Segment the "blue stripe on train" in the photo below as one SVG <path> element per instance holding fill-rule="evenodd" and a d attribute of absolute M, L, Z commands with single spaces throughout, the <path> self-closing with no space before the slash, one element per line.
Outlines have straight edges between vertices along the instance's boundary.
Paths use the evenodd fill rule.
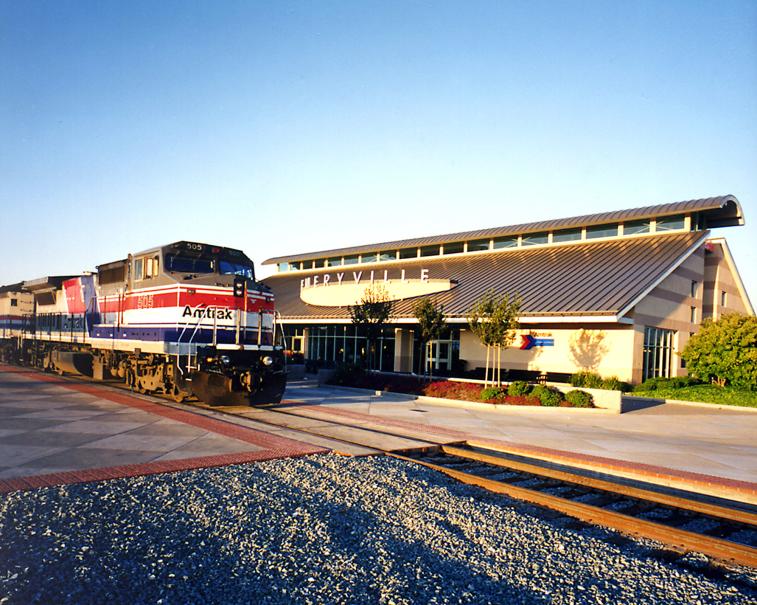
<path fill-rule="evenodd" d="M 150 328 L 122 326 L 117 330 L 113 327 L 96 326 L 91 335 L 94 338 L 122 340 L 139 340 L 153 342 L 162 341 L 176 343 L 209 344 L 213 342 L 213 329 L 200 329 L 195 333 L 191 330 L 178 329 L 174 327 L 166 328 Z M 217 329 L 215 337 L 216 344 L 234 344 L 236 340 L 236 329 Z M 243 341 L 244 344 L 257 344 L 257 331 L 249 331 Z M 269 335 L 264 333 L 262 344 L 271 344 Z"/>

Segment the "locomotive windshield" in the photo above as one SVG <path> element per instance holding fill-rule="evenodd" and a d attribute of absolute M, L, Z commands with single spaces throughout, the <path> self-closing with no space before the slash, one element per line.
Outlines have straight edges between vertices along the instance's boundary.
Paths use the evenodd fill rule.
<path fill-rule="evenodd" d="M 250 279 L 254 279 L 254 272 L 252 267 L 247 264 L 243 264 L 227 260 L 219 260 L 219 273 L 224 274 L 239 275 Z"/>
<path fill-rule="evenodd" d="M 194 258 L 172 254 L 165 256 L 165 265 L 168 271 L 186 273 L 214 273 L 213 259 L 201 258 Z"/>
<path fill-rule="evenodd" d="M 254 270 L 252 261 L 244 255 L 242 251 L 227 248 L 212 246 L 190 242 L 179 242 L 168 247 L 164 251 L 164 262 L 165 270 L 169 272 L 197 275 L 215 274 L 239 276 L 254 280 Z"/>

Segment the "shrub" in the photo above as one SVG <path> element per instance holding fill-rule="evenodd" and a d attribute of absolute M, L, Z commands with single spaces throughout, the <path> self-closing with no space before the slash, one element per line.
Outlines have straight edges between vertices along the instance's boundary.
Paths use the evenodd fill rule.
<path fill-rule="evenodd" d="M 702 383 L 697 378 L 685 376 L 687 377 L 674 377 L 670 378 L 658 377 L 648 379 L 641 384 L 636 386 L 633 390 L 640 392 L 662 390 L 683 388 L 696 385 Z"/>
<path fill-rule="evenodd" d="M 740 314 L 726 314 L 717 321 L 709 319 L 704 321 L 698 333 L 692 336 L 680 357 L 685 360 L 689 373 L 704 381 L 712 380 L 721 386 L 729 383 L 735 386 L 750 389 L 757 389 L 757 317 Z"/>
<path fill-rule="evenodd" d="M 594 388 L 604 388 L 602 385 L 603 381 L 601 376 L 595 372 L 585 371 L 579 371 L 571 376 L 570 384 L 575 387 Z"/>
<path fill-rule="evenodd" d="M 560 402 L 564 400 L 562 392 L 552 387 L 538 385 L 533 388 L 531 394 L 532 396 L 538 398 L 543 406 L 555 407 L 560 405 Z"/>
<path fill-rule="evenodd" d="M 495 402 L 501 400 L 503 400 L 507 393 L 505 389 L 500 387 L 490 387 L 482 390 L 480 394 L 481 400 L 489 402 Z"/>
<path fill-rule="evenodd" d="M 524 381 L 513 381 L 509 386 L 507 391 L 508 395 L 516 397 L 525 396 L 531 393 L 532 389 L 531 385 Z"/>
<path fill-rule="evenodd" d="M 623 392 L 627 392 L 631 388 L 629 384 L 623 381 L 619 380 L 616 376 L 612 376 L 602 380 L 600 388 L 608 390 L 618 390 Z"/>
<path fill-rule="evenodd" d="M 578 390 L 572 390 L 565 394 L 565 399 L 575 407 L 593 407 L 593 399 L 592 395 L 584 391 Z"/>

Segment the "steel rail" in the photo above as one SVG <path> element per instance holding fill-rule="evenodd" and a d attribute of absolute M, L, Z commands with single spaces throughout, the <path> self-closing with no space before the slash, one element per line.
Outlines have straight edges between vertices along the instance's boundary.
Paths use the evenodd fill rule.
<path fill-rule="evenodd" d="M 611 493 L 661 504 L 678 509 L 689 511 L 731 521 L 757 526 L 757 514 L 698 501 L 683 497 L 670 495 L 641 488 L 634 487 L 564 471 L 507 459 L 482 452 L 444 445 L 441 450 L 451 455 L 504 468 L 520 471 L 561 481 L 585 486 Z"/>
<path fill-rule="evenodd" d="M 748 546 L 675 528 L 586 504 L 575 502 L 558 496 L 554 496 L 448 468 L 440 465 L 392 453 L 387 453 L 392 457 L 424 466 L 441 472 L 464 483 L 477 486 L 491 491 L 557 511 L 582 521 L 615 529 L 623 533 L 657 541 L 678 552 L 699 552 L 718 560 L 750 567 L 757 568 L 757 550 Z"/>

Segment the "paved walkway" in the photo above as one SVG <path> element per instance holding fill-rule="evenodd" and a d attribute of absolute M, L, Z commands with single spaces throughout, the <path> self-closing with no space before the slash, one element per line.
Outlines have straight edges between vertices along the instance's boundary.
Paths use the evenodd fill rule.
<path fill-rule="evenodd" d="M 436 426 L 478 437 L 650 465 L 748 482 L 757 483 L 757 413 L 736 409 L 723 410 L 667 404 L 649 407 L 620 415 L 590 410 L 553 409 L 503 408 L 493 411 L 431 405 L 393 395 L 378 397 L 360 394 L 348 390 L 292 383 L 286 392 L 288 401 L 317 407 L 325 413 L 345 411 L 360 414 L 364 418 L 386 419 L 415 424 L 420 428 Z"/>
<path fill-rule="evenodd" d="M 139 397 L 99 385 L 82 384 L 33 371 L 0 365 L 0 492 L 26 488 L 229 464 L 325 451 L 311 445 L 156 404 Z"/>

